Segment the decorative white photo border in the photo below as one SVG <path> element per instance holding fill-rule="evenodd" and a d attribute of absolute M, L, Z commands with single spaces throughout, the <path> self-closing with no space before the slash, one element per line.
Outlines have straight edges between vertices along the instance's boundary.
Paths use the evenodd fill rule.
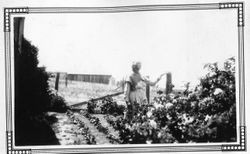
<path fill-rule="evenodd" d="M 245 113 L 245 85 L 244 62 L 244 2 L 231 2 L 229 3 L 217 3 L 195 4 L 162 5 L 146 5 L 128 6 L 106 7 L 32 7 L 4 8 L 4 29 L 5 65 L 6 109 L 6 128 L 7 150 L 7 154 L 20 154 L 43 153 L 118 153 L 141 152 L 193 152 L 216 151 L 246 151 L 246 136 Z M 160 146 L 136 146 L 116 147 L 118 146 L 110 147 L 102 147 L 72 148 L 51 148 L 21 149 L 16 148 L 13 143 L 13 116 L 12 104 L 13 106 L 12 97 L 12 84 L 11 76 L 12 78 L 11 61 L 11 43 L 13 39 L 11 33 L 13 32 L 13 28 L 11 24 L 11 16 L 13 15 L 17 16 L 25 14 L 40 14 L 44 13 L 48 14 L 57 13 L 108 13 L 154 11 L 161 11 L 202 10 L 217 10 L 230 9 L 237 10 L 238 43 L 238 58 L 239 76 L 238 80 L 239 84 L 239 114 L 239 127 L 237 131 L 239 131 L 238 144 L 223 144 L 219 143 L 217 144 L 197 145 L 171 144 Z"/>

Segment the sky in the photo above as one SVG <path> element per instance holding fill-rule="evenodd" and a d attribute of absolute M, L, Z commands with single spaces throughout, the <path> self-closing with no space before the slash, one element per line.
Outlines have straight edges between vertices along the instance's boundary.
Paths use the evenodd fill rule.
<path fill-rule="evenodd" d="M 237 56 L 238 44 L 237 28 L 236 13 L 230 10 L 224 10 L 224 14 L 217 10 L 212 10 L 200 11 L 166 11 L 144 12 L 111 13 L 101 14 L 28 14 L 25 18 L 25 24 L 24 35 L 29 40 L 39 49 L 39 66 L 45 66 L 48 71 L 56 71 L 72 73 L 89 74 L 106 74 L 114 76 L 117 81 L 132 73 L 131 72 L 131 65 L 133 61 L 140 61 L 142 65 L 141 75 L 149 76 L 153 82 L 161 73 L 168 72 L 172 72 L 172 81 L 176 88 L 181 88 L 187 82 L 191 82 L 191 85 L 196 85 L 200 77 L 205 75 L 206 71 L 202 68 L 206 63 L 221 62 L 233 56 Z M 158 86 L 165 86 L 166 79 L 162 78 Z"/>

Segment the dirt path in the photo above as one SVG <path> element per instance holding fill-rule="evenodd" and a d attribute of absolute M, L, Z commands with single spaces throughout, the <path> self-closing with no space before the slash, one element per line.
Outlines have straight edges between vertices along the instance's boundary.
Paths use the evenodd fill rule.
<path fill-rule="evenodd" d="M 74 145 L 87 144 L 85 139 L 84 138 L 81 134 L 79 134 L 77 130 L 79 130 L 78 126 L 73 123 L 65 113 L 50 113 L 50 114 L 55 116 L 58 120 L 57 122 L 52 125 L 52 128 L 55 133 L 55 134 L 59 141 L 60 145 Z"/>
<path fill-rule="evenodd" d="M 102 144 L 111 144 L 109 140 L 110 139 L 107 139 L 105 134 L 98 131 L 96 127 L 92 124 L 90 122 L 87 118 L 83 116 L 78 113 L 74 113 L 75 116 L 77 116 L 77 118 L 83 122 L 89 129 L 90 133 L 95 136 L 97 146 L 99 143 L 99 145 Z"/>
<path fill-rule="evenodd" d="M 114 129 L 107 121 L 104 117 L 106 115 L 100 114 L 94 114 L 93 116 L 97 117 L 98 119 L 99 117 L 100 122 L 102 125 L 103 126 L 108 128 L 110 134 L 111 134 L 117 137 L 119 136 L 119 132 Z"/>

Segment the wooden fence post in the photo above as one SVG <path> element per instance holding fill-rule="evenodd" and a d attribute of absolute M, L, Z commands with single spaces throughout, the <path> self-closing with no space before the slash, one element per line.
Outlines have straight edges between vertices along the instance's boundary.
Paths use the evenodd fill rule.
<path fill-rule="evenodd" d="M 146 95 L 148 103 L 150 102 L 150 85 L 148 84 L 146 84 Z M 147 75 L 147 77 L 148 77 L 148 76 Z"/>
<path fill-rule="evenodd" d="M 67 88 L 68 82 L 68 77 L 66 73 L 65 80 L 65 85 Z"/>
<path fill-rule="evenodd" d="M 148 103 L 150 102 L 150 88 L 149 84 L 146 84 L 146 95 Z"/>
<path fill-rule="evenodd" d="M 166 95 L 167 95 L 172 92 L 172 77 L 171 73 L 167 73 L 166 76 Z"/>
<path fill-rule="evenodd" d="M 58 92 L 59 84 L 60 73 L 57 73 L 56 78 L 55 84 L 55 88 Z"/>

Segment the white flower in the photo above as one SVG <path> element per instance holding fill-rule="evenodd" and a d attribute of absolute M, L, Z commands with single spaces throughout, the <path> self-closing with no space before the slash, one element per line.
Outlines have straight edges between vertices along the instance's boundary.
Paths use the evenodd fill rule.
<path fill-rule="evenodd" d="M 147 140 L 146 142 L 147 144 L 151 144 L 152 142 L 152 140 Z"/>
<path fill-rule="evenodd" d="M 214 72 L 210 72 L 209 75 L 210 77 L 215 75 L 217 73 Z"/>
<path fill-rule="evenodd" d="M 205 120 L 206 121 L 210 120 L 212 116 L 206 115 Z"/>
<path fill-rule="evenodd" d="M 154 128 L 156 129 L 157 128 L 157 124 L 154 120 L 150 120 L 149 124 Z"/>
<path fill-rule="evenodd" d="M 162 137 L 162 133 L 160 131 L 157 135 L 158 138 L 161 138 Z"/>
<path fill-rule="evenodd" d="M 125 129 L 126 128 L 130 129 L 132 127 L 130 125 L 126 123 L 125 125 Z"/>
<path fill-rule="evenodd" d="M 167 103 L 166 105 L 165 103 L 165 108 L 168 109 L 172 106 L 174 105 L 171 103 Z"/>
<path fill-rule="evenodd" d="M 174 103 L 177 103 L 177 100 L 175 99 L 174 98 L 172 102 Z"/>
<path fill-rule="evenodd" d="M 167 118 L 170 120 L 173 118 L 168 114 L 167 113 Z"/>
<path fill-rule="evenodd" d="M 183 114 L 183 116 L 184 124 L 188 124 L 193 122 L 194 120 L 194 118 L 186 115 L 187 114 Z"/>
<path fill-rule="evenodd" d="M 217 88 L 215 89 L 213 94 L 216 95 L 223 93 L 223 90 L 219 88 Z"/>
<path fill-rule="evenodd" d="M 172 99 L 174 99 L 175 95 L 176 94 L 171 93 L 170 95 L 169 93 L 169 97 Z"/>
<path fill-rule="evenodd" d="M 152 115 L 152 111 L 148 111 L 147 113 L 147 117 L 151 117 Z"/>
<path fill-rule="evenodd" d="M 156 109 L 164 107 L 162 104 L 154 103 L 154 106 Z"/>
<path fill-rule="evenodd" d="M 194 120 L 194 118 L 192 117 L 188 117 L 186 121 L 187 124 L 192 123 Z"/>

